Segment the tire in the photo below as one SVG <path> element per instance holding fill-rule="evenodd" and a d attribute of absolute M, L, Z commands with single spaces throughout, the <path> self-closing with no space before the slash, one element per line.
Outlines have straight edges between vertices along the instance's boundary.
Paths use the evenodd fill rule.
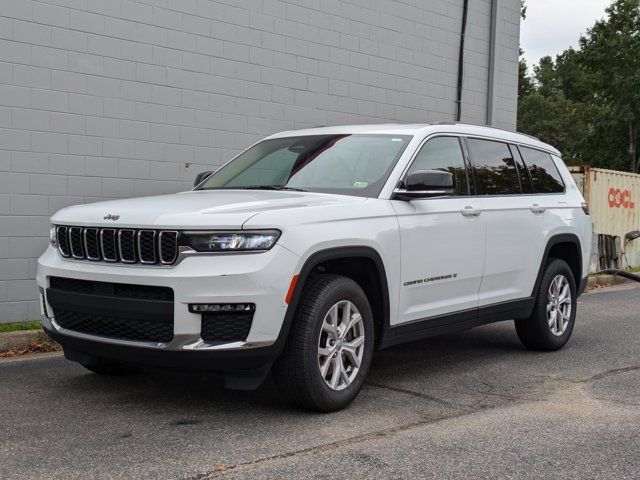
<path fill-rule="evenodd" d="M 547 262 L 536 296 L 534 308 L 531 316 L 526 319 L 515 320 L 516 331 L 520 340 L 524 346 L 531 350 L 550 351 L 558 350 L 564 346 L 571 336 L 575 322 L 577 299 L 576 286 L 573 274 L 567 263 L 563 260 L 551 257 Z M 571 296 L 563 302 L 556 302 L 551 294 L 560 286 L 561 294 L 556 296 L 561 300 L 565 289 Z M 559 278 L 564 279 L 558 284 L 553 285 Z"/>
<path fill-rule="evenodd" d="M 125 364 L 101 361 L 96 363 L 86 364 L 81 364 L 87 369 L 96 374 L 108 376 L 127 376 L 134 375 L 141 372 L 141 368 Z"/>
<path fill-rule="evenodd" d="M 363 384 L 371 363 L 374 345 L 374 328 L 372 312 L 367 297 L 359 285 L 351 279 L 336 275 L 323 274 L 312 277 L 305 287 L 292 324 L 290 333 L 282 354 L 275 363 L 273 369 L 274 379 L 280 391 L 295 405 L 312 411 L 331 412 L 345 408 L 358 394 Z M 344 335 L 340 333 L 341 321 L 348 316 L 353 326 Z M 336 383 L 333 372 L 340 372 Z M 359 366 L 354 358 L 359 356 L 360 360 Z M 361 323 L 354 309 L 360 313 Z M 327 354 L 321 355 L 320 346 Z M 332 323 L 339 327 L 333 330 Z M 355 348 L 356 343 L 363 346 Z M 326 316 L 327 324 L 323 327 Z M 337 368 L 342 363 L 343 369 Z M 324 367 L 324 377 L 321 371 Z"/>

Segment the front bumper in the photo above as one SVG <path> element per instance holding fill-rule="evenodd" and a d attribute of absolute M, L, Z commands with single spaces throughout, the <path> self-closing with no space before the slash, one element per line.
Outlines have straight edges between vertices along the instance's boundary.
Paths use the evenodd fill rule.
<path fill-rule="evenodd" d="M 244 349 L 221 350 L 211 351 L 185 351 L 161 349 L 146 349 L 124 344 L 117 344 L 100 340 L 96 340 L 60 333 L 57 329 L 45 324 L 44 329 L 49 337 L 63 346 L 65 357 L 70 360 L 85 364 L 90 364 L 105 360 L 145 367 L 184 371 L 209 371 L 223 374 L 232 373 L 262 376 L 263 369 L 270 366 L 280 353 L 281 349 L 278 342 L 268 346 Z"/>
<path fill-rule="evenodd" d="M 287 308 L 285 300 L 289 284 L 301 259 L 285 248 L 277 245 L 268 252 L 256 254 L 195 255 L 186 258 L 178 264 L 170 267 L 112 264 L 64 259 L 51 247 L 39 258 L 37 278 L 44 310 L 43 326 L 52 338 L 62 344 L 64 348 L 108 359 L 150 366 L 221 370 L 254 368 L 268 363 L 278 355 L 284 341 L 277 341 L 284 333 L 282 328 Z M 51 276 L 102 282 L 168 287 L 174 291 L 173 316 L 173 339 L 167 343 L 133 341 L 92 335 L 64 329 L 57 324 L 47 297 Z M 254 303 L 255 307 L 252 324 L 245 341 L 206 343 L 201 337 L 201 314 L 189 312 L 189 303 Z"/>

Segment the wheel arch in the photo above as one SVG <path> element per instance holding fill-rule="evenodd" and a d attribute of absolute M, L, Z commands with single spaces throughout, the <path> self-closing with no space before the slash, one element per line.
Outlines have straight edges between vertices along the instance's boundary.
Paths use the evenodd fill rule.
<path fill-rule="evenodd" d="M 376 333 L 376 345 L 378 345 L 390 322 L 390 311 L 389 288 L 385 267 L 380 255 L 374 248 L 367 246 L 345 246 L 325 249 L 314 253 L 306 260 L 298 275 L 298 279 L 296 283 L 288 305 L 278 343 L 282 340 L 282 348 L 285 343 L 305 286 L 311 276 L 317 273 L 337 273 L 352 279 L 362 287 L 369 300 L 373 314 Z M 364 271 L 356 271 L 353 266 L 366 266 Z"/>
<path fill-rule="evenodd" d="M 582 272 L 582 252 L 580 240 L 577 235 L 566 233 L 552 236 L 548 241 L 542 258 L 534 287 L 531 296 L 535 296 L 540 286 L 545 267 L 550 257 L 559 258 L 567 262 L 572 271 L 577 290 L 581 290 Z"/>

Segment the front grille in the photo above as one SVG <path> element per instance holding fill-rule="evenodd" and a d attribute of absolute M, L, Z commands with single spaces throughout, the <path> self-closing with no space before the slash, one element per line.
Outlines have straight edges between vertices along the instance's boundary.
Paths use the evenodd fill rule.
<path fill-rule="evenodd" d="M 174 294 L 172 288 L 166 287 L 104 282 L 74 279 L 62 277 L 50 277 L 50 287 L 55 289 L 69 292 L 125 298 L 136 298 L 146 300 L 156 300 L 170 302 L 174 301 Z"/>
<path fill-rule="evenodd" d="M 207 342 L 221 342 L 246 341 L 250 331 L 253 319 L 253 311 L 241 311 L 243 312 L 206 313 L 202 315 L 202 319 L 201 338 Z"/>
<path fill-rule="evenodd" d="M 123 340 L 167 343 L 173 339 L 174 324 L 173 317 L 173 306 L 174 294 L 172 289 L 168 287 L 101 282 L 60 277 L 49 277 L 48 299 L 53 309 L 53 315 L 56 323 L 64 329 L 96 336 Z M 133 300 L 147 301 L 147 305 L 161 305 L 168 313 L 152 316 L 148 315 L 144 318 L 131 312 L 115 308 Z M 55 292 L 63 292 L 68 296 L 66 301 L 56 301 Z M 91 299 L 91 307 L 87 309 L 85 297 Z M 68 294 L 74 294 L 71 301 Z"/>
<path fill-rule="evenodd" d="M 173 339 L 173 323 L 95 315 L 54 308 L 54 317 L 57 324 L 66 329 L 81 333 L 103 337 L 135 341 L 159 342 L 166 343 Z"/>
<path fill-rule="evenodd" d="M 155 264 L 170 265 L 174 263 L 178 256 L 178 231 L 125 229 L 67 226 L 58 226 L 56 231 L 58 250 L 63 257 L 81 260 L 115 262 L 131 264 Z"/>
<path fill-rule="evenodd" d="M 56 289 L 78 293 L 86 293 L 91 294 L 95 293 L 95 289 L 94 285 L 96 282 L 84 280 L 66 278 L 62 277 L 50 277 L 50 287 Z"/>

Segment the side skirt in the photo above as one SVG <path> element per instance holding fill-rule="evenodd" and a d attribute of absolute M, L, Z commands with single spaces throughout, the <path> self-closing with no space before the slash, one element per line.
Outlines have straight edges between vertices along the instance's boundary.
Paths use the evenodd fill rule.
<path fill-rule="evenodd" d="M 404 343 L 440 335 L 464 330 L 491 323 L 519 318 L 526 318 L 530 316 L 534 306 L 535 298 L 530 296 L 529 298 L 501 303 L 462 311 L 451 314 L 423 319 L 388 328 L 380 345 L 381 349 Z"/>

